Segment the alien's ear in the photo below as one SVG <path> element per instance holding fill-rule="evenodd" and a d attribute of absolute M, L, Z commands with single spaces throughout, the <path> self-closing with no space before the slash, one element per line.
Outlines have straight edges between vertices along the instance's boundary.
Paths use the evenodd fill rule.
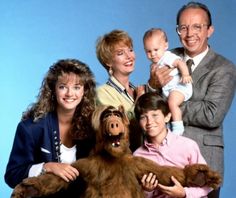
<path fill-rule="evenodd" d="M 100 105 L 96 107 L 92 115 L 92 126 L 95 131 L 99 130 L 100 126 L 100 118 L 102 114 L 108 107 L 105 105 Z"/>
<path fill-rule="evenodd" d="M 118 108 L 118 110 L 122 113 L 123 117 L 124 118 L 122 118 L 125 124 L 129 125 L 130 122 L 129 121 L 128 117 L 126 113 L 123 105 L 120 105 Z"/>

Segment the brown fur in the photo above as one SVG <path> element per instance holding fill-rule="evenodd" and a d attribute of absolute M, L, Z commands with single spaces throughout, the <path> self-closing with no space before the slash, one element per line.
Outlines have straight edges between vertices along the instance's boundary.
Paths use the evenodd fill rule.
<path fill-rule="evenodd" d="M 141 157 L 136 157 L 132 155 L 129 149 L 129 132 L 128 128 L 129 122 L 127 118 L 124 114 L 124 110 L 122 107 L 117 110 L 113 107 L 102 106 L 97 108 L 93 115 L 92 123 L 96 133 L 96 145 L 93 154 L 86 158 L 77 160 L 77 161 L 71 165 L 75 167 L 79 170 L 81 176 L 87 184 L 87 188 L 83 196 L 87 198 L 96 197 L 111 197 L 118 198 L 122 197 L 131 198 L 137 198 L 144 197 L 140 182 L 143 175 L 151 172 L 157 175 L 159 183 L 169 186 L 173 184 L 170 178 L 173 176 L 184 186 L 208 186 L 216 189 L 221 184 L 221 179 L 218 173 L 211 170 L 207 165 L 201 164 L 187 165 L 184 169 L 175 167 L 165 166 L 160 166 L 152 161 Z M 55 193 L 61 189 L 66 189 L 69 185 L 69 184 L 57 176 L 48 173 L 37 177 L 27 178 L 20 184 L 16 186 L 12 195 L 12 198 L 21 198 L 31 196 L 43 196 Z"/>

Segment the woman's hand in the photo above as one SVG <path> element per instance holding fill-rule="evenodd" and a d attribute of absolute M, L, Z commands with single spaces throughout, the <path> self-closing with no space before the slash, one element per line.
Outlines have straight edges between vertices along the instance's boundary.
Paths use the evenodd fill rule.
<path fill-rule="evenodd" d="M 73 167 L 69 164 L 64 163 L 48 162 L 43 165 L 47 173 L 52 173 L 60 177 L 66 181 L 67 182 L 75 180 L 79 175 L 79 173 L 77 169 Z"/>

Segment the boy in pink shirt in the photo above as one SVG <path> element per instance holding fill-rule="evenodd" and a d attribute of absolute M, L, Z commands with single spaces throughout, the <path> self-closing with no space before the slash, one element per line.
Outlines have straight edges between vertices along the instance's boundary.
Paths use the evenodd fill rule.
<path fill-rule="evenodd" d="M 162 97 L 155 93 L 146 93 L 139 98 L 135 106 L 135 115 L 141 127 L 144 132 L 146 137 L 143 145 L 137 149 L 134 153 L 135 156 L 141 156 L 147 158 L 156 162 L 161 165 L 177 166 L 178 167 L 184 168 L 185 165 L 193 164 L 197 163 L 206 164 L 206 162 L 202 155 L 201 156 L 200 150 L 196 142 L 191 139 L 181 136 L 172 133 L 167 127 L 167 125 L 170 120 L 171 116 L 170 111 L 168 105 Z M 147 176 L 145 175 L 142 180 L 143 185 L 145 190 L 146 197 L 155 197 L 162 198 L 179 197 L 194 198 L 207 197 L 207 195 L 212 189 L 208 187 L 184 187 L 173 177 L 172 179 L 175 185 L 173 186 L 164 186 L 160 184 L 155 180 L 155 176 L 149 175 Z"/>

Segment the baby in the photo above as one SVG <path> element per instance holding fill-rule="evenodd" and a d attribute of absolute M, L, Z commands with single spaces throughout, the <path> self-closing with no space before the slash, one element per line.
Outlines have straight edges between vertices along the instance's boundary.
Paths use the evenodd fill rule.
<path fill-rule="evenodd" d="M 172 120 L 171 124 L 173 133 L 180 135 L 182 135 L 184 131 L 184 127 L 182 119 L 182 114 L 180 106 L 183 102 L 188 100 L 192 95 L 192 80 L 189 69 L 185 62 L 178 56 L 174 54 L 169 51 L 167 51 L 168 47 L 168 40 L 166 34 L 162 29 L 158 28 L 152 28 L 145 33 L 143 38 L 144 48 L 148 59 L 153 63 L 152 67 L 156 65 L 159 67 L 168 66 L 174 69 L 170 73 L 171 76 L 173 76 L 172 80 L 163 87 L 162 88 L 162 93 L 167 99 L 168 104 L 172 115 Z"/>

